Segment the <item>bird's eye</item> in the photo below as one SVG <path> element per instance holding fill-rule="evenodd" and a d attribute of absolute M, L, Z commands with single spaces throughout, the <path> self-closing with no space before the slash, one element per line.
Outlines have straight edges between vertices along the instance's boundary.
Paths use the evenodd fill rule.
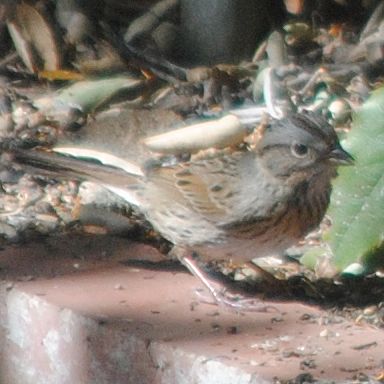
<path fill-rule="evenodd" d="M 294 156 L 301 158 L 305 157 L 308 153 L 309 150 L 307 146 L 303 144 L 298 143 L 294 143 L 291 148 L 291 151 Z"/>

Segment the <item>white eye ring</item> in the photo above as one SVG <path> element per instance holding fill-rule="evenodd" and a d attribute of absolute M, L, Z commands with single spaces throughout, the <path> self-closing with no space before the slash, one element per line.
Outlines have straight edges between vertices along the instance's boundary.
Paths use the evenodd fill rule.
<path fill-rule="evenodd" d="M 291 147 L 291 152 L 294 156 L 299 158 L 303 158 L 307 156 L 309 152 L 309 148 L 305 144 L 297 143 L 293 143 Z"/>

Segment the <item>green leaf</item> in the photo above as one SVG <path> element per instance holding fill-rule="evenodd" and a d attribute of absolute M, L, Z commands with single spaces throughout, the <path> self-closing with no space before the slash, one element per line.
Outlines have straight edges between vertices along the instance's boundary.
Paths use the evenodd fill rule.
<path fill-rule="evenodd" d="M 329 234 L 329 242 L 334 254 L 334 261 L 337 268 L 343 270 L 354 262 L 365 261 L 367 256 L 371 254 L 382 245 L 384 238 L 384 87 L 372 93 L 369 99 L 355 115 L 352 129 L 347 138 L 341 145 L 355 157 L 356 165 L 339 169 L 339 176 L 335 181 L 329 211 L 333 224 Z"/>
<path fill-rule="evenodd" d="M 326 249 L 325 251 L 324 247 L 318 246 L 313 246 L 306 250 L 303 255 L 300 259 L 300 263 L 309 268 L 313 270 L 315 270 L 317 262 L 321 258 L 326 254 Z"/>
<path fill-rule="evenodd" d="M 136 79 L 126 76 L 118 76 L 109 78 L 79 81 L 58 91 L 54 97 L 59 104 L 78 105 L 86 113 L 93 109 L 97 108 L 101 104 L 123 89 L 134 89 L 143 84 L 143 80 Z"/>
<path fill-rule="evenodd" d="M 141 80 L 125 76 L 118 76 L 109 78 L 99 79 L 78 81 L 53 93 L 51 93 L 34 100 L 33 105 L 43 113 L 50 119 L 54 121 L 61 121 L 62 115 L 68 113 L 74 108 L 81 110 L 85 114 L 91 112 L 110 99 L 119 92 L 123 90 L 133 90 L 145 83 Z"/>

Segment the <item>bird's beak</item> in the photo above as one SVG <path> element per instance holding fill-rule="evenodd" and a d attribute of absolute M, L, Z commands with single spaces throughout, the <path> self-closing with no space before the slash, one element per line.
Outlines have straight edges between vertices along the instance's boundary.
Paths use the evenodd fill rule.
<path fill-rule="evenodd" d="M 339 165 L 353 165 L 354 163 L 354 158 L 339 145 L 329 153 L 329 160 L 333 163 Z"/>

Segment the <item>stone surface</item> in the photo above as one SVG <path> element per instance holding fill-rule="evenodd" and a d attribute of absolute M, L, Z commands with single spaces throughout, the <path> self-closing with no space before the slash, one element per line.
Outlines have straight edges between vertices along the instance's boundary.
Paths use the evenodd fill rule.
<path fill-rule="evenodd" d="M 173 384 L 203 383 L 232 384 L 270 383 L 276 378 L 283 380 L 308 372 L 318 379 L 350 380 L 361 372 L 372 378 L 381 371 L 384 352 L 383 332 L 366 326 L 361 326 L 330 316 L 316 308 L 294 303 L 273 303 L 281 313 L 235 314 L 198 301 L 194 290 L 199 287 L 198 281 L 183 270 L 161 270 L 126 265 L 129 259 L 161 260 L 162 256 L 149 246 L 113 237 L 86 237 L 49 238 L 41 241 L 3 249 L 0 254 L 0 268 L 2 280 L 0 294 L 1 383 L 10 384 L 112 383 Z"/>

